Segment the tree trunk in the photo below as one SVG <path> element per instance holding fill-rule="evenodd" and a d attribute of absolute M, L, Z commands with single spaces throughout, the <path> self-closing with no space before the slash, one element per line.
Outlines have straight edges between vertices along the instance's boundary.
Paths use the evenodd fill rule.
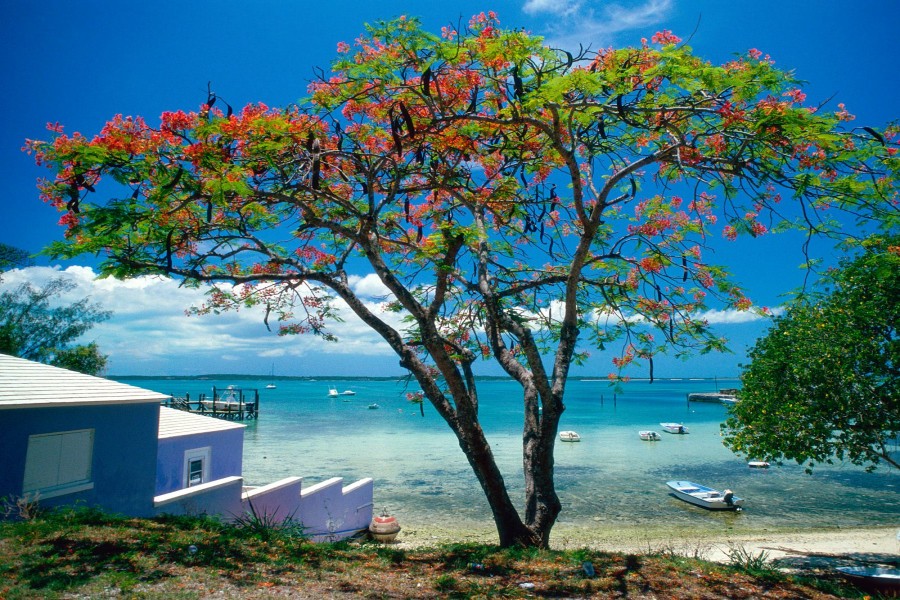
<path fill-rule="evenodd" d="M 502 475 L 497 465 L 490 447 L 478 422 L 473 420 L 465 424 L 459 420 L 451 425 L 458 437 L 460 446 L 477 477 L 490 506 L 498 534 L 501 547 L 521 546 L 526 547 L 546 547 L 546 539 L 525 525 L 510 498 Z"/>
<path fill-rule="evenodd" d="M 562 508 L 561 503 L 555 489 L 553 470 L 554 459 L 552 446 L 555 442 L 555 436 L 534 436 L 526 434 L 523 443 L 523 460 L 526 502 L 525 521 L 527 525 L 540 539 L 540 547 L 548 547 L 550 533 Z"/>

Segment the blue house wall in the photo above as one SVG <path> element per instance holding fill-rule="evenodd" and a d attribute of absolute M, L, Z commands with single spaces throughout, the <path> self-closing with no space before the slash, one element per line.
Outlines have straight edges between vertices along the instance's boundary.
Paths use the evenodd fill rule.
<path fill-rule="evenodd" d="M 184 488 L 184 457 L 186 451 L 204 447 L 211 447 L 210 458 L 209 481 L 242 475 L 243 428 L 239 428 L 178 437 L 165 438 L 158 440 L 158 459 L 156 467 L 156 495 L 164 494 Z"/>
<path fill-rule="evenodd" d="M 29 436 L 85 429 L 94 429 L 92 460 L 92 489 L 40 500 L 43 506 L 69 505 L 78 502 L 99 507 L 109 512 L 140 516 L 150 516 L 154 513 L 153 502 L 156 482 L 159 406 L 158 402 L 44 407 L 0 410 L 0 454 L 3 458 L 3 466 L 0 470 L 0 496 L 22 496 Z"/>

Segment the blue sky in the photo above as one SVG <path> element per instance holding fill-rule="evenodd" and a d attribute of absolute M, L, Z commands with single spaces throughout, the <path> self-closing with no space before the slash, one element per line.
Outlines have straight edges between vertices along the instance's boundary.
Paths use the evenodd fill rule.
<path fill-rule="evenodd" d="M 897 116 L 900 68 L 894 39 L 900 22 L 900 4 L 892 0 L 870 0 L 853 5 L 829 0 L 784 2 L 764 0 L 749 3 L 714 0 L 506 0 L 491 2 L 426 3 L 403 1 L 229 1 L 81 2 L 6 0 L 0 5 L 0 71 L 4 89 L 0 97 L 0 179 L 3 183 L 0 241 L 35 252 L 61 235 L 56 211 L 38 201 L 35 180 L 45 174 L 20 150 L 26 138 L 43 138 L 46 122 L 61 122 L 68 132 L 94 133 L 114 114 L 142 115 L 152 123 L 163 110 L 195 110 L 206 97 L 207 81 L 218 95 L 236 107 L 253 101 L 279 107 L 302 98 L 315 67 L 328 67 L 339 41 L 351 42 L 369 22 L 405 14 L 418 16 L 432 32 L 482 11 L 495 10 L 504 27 L 522 27 L 559 45 L 603 47 L 634 44 L 665 28 L 690 41 L 698 55 L 718 63 L 752 47 L 771 55 L 779 67 L 792 70 L 807 83 L 808 105 L 828 100 L 845 103 L 859 125 L 882 126 Z M 213 318 L 184 317 L 183 310 L 198 297 L 168 281 L 94 282 L 91 256 L 67 264 L 38 259 L 38 267 L 6 275 L 3 286 L 25 281 L 40 282 L 62 269 L 79 282 L 79 290 L 117 312 L 113 320 L 96 328 L 91 335 L 110 356 L 110 374 L 191 374 L 217 372 L 268 372 L 272 364 L 281 375 L 339 374 L 358 375 L 401 373 L 395 358 L 362 327 L 348 322 L 341 329 L 342 344 L 334 345 L 306 338 L 277 338 L 265 330 L 258 315 L 249 313 Z M 783 294 L 803 283 L 797 239 L 768 237 L 751 244 L 721 245 L 713 261 L 727 264 L 757 303 L 777 307 Z M 657 363 L 657 376 L 735 376 L 746 349 L 765 328 L 765 323 L 724 313 L 711 316 L 722 334 L 730 338 L 736 354 Z M 596 356 L 579 375 L 602 375 L 610 370 L 607 356 Z M 360 287 L 372 282 L 359 272 Z M 815 249 L 828 255 L 827 245 Z"/>

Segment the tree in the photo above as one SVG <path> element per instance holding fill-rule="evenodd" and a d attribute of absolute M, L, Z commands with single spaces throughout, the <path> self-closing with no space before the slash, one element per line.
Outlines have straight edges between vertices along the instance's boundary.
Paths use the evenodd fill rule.
<path fill-rule="evenodd" d="M 876 238 L 866 243 L 866 252 L 829 275 L 833 289 L 819 298 L 797 302 L 756 344 L 749 354 L 750 364 L 743 369 L 741 399 L 722 428 L 726 446 L 737 452 L 772 460 L 794 460 L 811 471 L 816 464 L 844 460 L 873 469 L 881 462 L 900 468 L 897 457 L 890 452 L 900 431 L 900 256 L 900 238 Z"/>
<path fill-rule="evenodd" d="M 69 305 L 52 306 L 51 302 L 61 295 L 73 289 L 75 284 L 63 278 L 55 278 L 41 288 L 36 288 L 26 282 L 13 290 L 0 293 L 0 352 L 79 371 L 96 376 L 105 369 L 107 357 L 101 354 L 96 344 L 76 345 L 71 344 L 98 323 L 109 319 L 112 314 L 86 298 Z"/>
<path fill-rule="evenodd" d="M 569 369 L 591 346 L 621 350 L 616 367 L 645 363 L 653 376 L 653 356 L 667 347 L 705 352 L 724 346 L 694 314 L 712 300 L 747 310 L 752 303 L 703 253 L 713 234 L 758 236 L 791 222 L 811 233 L 832 231 L 839 214 L 863 223 L 896 219 L 895 130 L 844 130 L 850 113 L 806 106 L 798 83 L 755 50 L 720 67 L 702 61 L 668 31 L 635 48 L 571 52 L 546 47 L 536 35 L 500 29 L 494 14 L 481 14 L 465 28 L 446 28 L 438 38 L 407 17 L 369 27 L 353 48 L 341 43 L 331 74 L 320 73 L 306 101 L 278 110 L 256 103 L 236 113 L 213 92 L 198 112 L 165 112 L 155 128 L 140 117 L 115 117 L 92 139 L 55 128 L 51 140 L 27 142 L 36 159 L 56 172 L 41 188 L 43 198 L 61 209 L 68 238 L 51 249 L 59 256 L 103 253 L 105 275 L 168 274 L 193 285 L 216 284 L 200 313 L 257 304 L 279 323 L 279 333 L 311 333 L 332 338 L 327 326 L 342 304 L 386 340 L 455 435 L 488 500 L 502 545 L 546 545 L 561 507 L 553 481 L 554 449 Z M 493 358 L 522 388 L 524 513 L 519 514 L 479 421 L 476 361 Z M 382 307 L 405 315 L 402 329 L 353 291 L 350 274 L 373 271 L 391 294 Z"/>
<path fill-rule="evenodd" d="M 95 375 L 99 374 L 105 371 L 108 357 L 100 352 L 98 345 L 94 341 L 86 344 L 58 350 L 52 360 L 51 364 L 55 366 L 88 374 Z"/>
<path fill-rule="evenodd" d="M 14 268 L 30 266 L 32 261 L 27 251 L 19 248 L 2 243 L 0 243 L 0 276 L 5 271 Z"/>

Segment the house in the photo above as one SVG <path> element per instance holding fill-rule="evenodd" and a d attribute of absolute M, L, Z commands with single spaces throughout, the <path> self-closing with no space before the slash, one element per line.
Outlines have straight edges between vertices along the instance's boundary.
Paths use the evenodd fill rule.
<path fill-rule="evenodd" d="M 211 514 L 230 520 L 251 512 L 278 520 L 290 518 L 300 523 L 309 537 L 316 540 L 337 540 L 367 528 L 372 516 L 373 481 L 367 478 L 347 486 L 337 477 L 304 489 L 300 477 L 292 477 L 257 488 L 244 487 L 242 461 L 244 425 L 167 408 L 160 405 L 168 396 L 141 388 L 0 354 L 0 454 L 5 458 L 0 474 L 0 498 L 31 498 L 48 507 L 81 504 L 98 507 L 108 512 L 143 517 L 165 514 Z"/>

